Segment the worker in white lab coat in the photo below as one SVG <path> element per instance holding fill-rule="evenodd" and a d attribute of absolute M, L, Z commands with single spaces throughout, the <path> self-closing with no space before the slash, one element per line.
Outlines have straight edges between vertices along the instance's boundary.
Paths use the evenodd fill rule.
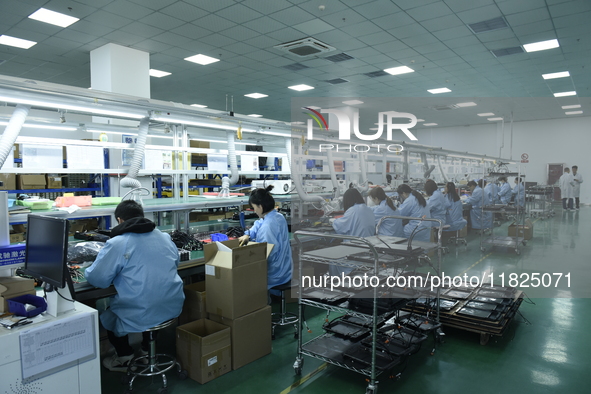
<path fill-rule="evenodd" d="M 578 166 L 574 165 L 576 166 L 572 166 L 572 174 L 574 183 L 573 192 L 573 196 L 575 200 L 575 210 L 579 210 L 580 206 L 580 185 L 583 181 L 583 177 L 582 176 L 578 171 Z"/>
<path fill-rule="evenodd" d="M 572 174 L 570 174 L 570 170 L 568 167 L 564 169 L 564 174 L 560 177 L 558 182 L 561 190 L 561 196 L 563 205 L 563 209 L 567 211 L 573 209 L 573 195 L 575 182 L 574 182 Z"/>
<path fill-rule="evenodd" d="M 472 229 L 483 230 L 492 228 L 492 212 L 486 212 L 482 211 L 482 207 L 491 204 L 488 196 L 481 187 L 474 181 L 470 181 L 467 185 L 471 193 L 470 198 L 466 201 L 471 205 L 470 216 Z"/>

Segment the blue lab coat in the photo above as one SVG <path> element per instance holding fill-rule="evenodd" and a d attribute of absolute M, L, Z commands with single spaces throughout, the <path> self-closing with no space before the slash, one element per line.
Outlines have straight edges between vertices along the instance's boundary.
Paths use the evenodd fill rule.
<path fill-rule="evenodd" d="M 503 183 L 498 194 L 499 199 L 502 204 L 508 204 L 511 200 L 512 194 L 512 190 L 509 184 L 505 182 L 506 183 Z"/>
<path fill-rule="evenodd" d="M 400 216 L 415 217 L 421 217 L 430 218 L 430 214 L 427 206 L 423 207 L 419 204 L 415 196 L 411 194 L 408 198 L 407 197 L 398 209 Z M 430 242 L 430 229 L 432 226 L 431 222 L 427 222 L 419 220 L 410 220 L 408 224 L 404 226 L 404 231 L 405 237 L 409 238 L 410 236 L 417 226 L 419 226 L 412 240 Z M 422 231 L 421 228 L 427 228 Z"/>
<path fill-rule="evenodd" d="M 515 205 L 523 207 L 525 204 L 525 189 L 524 184 L 521 182 L 514 186 L 512 193 L 514 196 L 514 201 Z"/>
<path fill-rule="evenodd" d="M 496 185 L 492 183 L 488 183 L 484 188 L 484 192 L 488 195 L 490 203 L 490 204 L 494 204 L 495 200 L 496 200 L 498 191 Z"/>
<path fill-rule="evenodd" d="M 359 203 L 351 207 L 345 212 L 343 217 L 336 219 L 333 223 L 333 227 L 336 233 L 342 235 L 349 235 L 359 237 L 367 237 L 375 235 L 375 218 L 373 210 L 366 205 Z M 339 276 L 342 274 L 348 275 L 353 269 L 334 265 L 329 265 L 329 274 L 333 276 Z"/>
<path fill-rule="evenodd" d="M 110 307 L 99 316 L 104 327 L 119 337 L 135 332 L 141 332 L 178 316 L 181 312 L 184 300 L 183 283 L 177 272 L 179 257 L 177 248 L 168 235 L 157 229 L 147 232 L 134 232 L 135 222 L 141 226 L 152 222 L 144 218 L 132 218 L 113 228 L 112 233 L 123 226 L 127 231 L 108 240 L 92 265 L 86 269 L 85 276 L 88 282 L 95 287 L 106 288 L 113 284 L 118 293 L 110 298 Z"/>
<path fill-rule="evenodd" d="M 454 231 L 460 230 L 466 226 L 467 222 L 463 217 L 463 205 L 460 199 L 454 202 L 451 197 L 452 196 L 447 196 L 446 201 L 446 208 L 447 208 L 445 224 L 450 225 L 449 229 L 443 231 Z"/>
<path fill-rule="evenodd" d="M 403 227 L 401 219 L 396 219 L 390 218 L 384 220 L 381 225 L 379 229 L 379 235 L 383 235 L 400 237 L 404 237 Z M 383 216 L 400 216 L 399 212 L 391 209 L 387 204 L 386 200 L 382 200 L 379 205 L 371 207 L 373 211 L 375 218 L 375 227 Z"/>
<path fill-rule="evenodd" d="M 292 257 L 287 221 L 283 215 L 273 209 L 266 214 L 263 218 L 256 221 L 251 228 L 244 233 L 249 235 L 251 240 L 257 242 L 266 242 L 274 245 L 272 250 L 267 259 L 268 273 L 268 290 L 272 287 L 286 283 L 291 280 L 293 268 Z"/>
<path fill-rule="evenodd" d="M 472 207 L 470 213 L 471 225 L 473 229 L 483 229 L 492 228 L 492 212 L 482 212 L 480 208 L 484 205 L 489 205 L 490 201 L 488 195 L 484 193 L 483 189 L 478 186 L 476 187 L 467 201 Z"/>
<path fill-rule="evenodd" d="M 445 225 L 446 219 L 446 214 L 447 210 L 446 205 L 447 205 L 445 196 L 443 194 L 440 190 L 436 190 L 429 198 L 427 201 L 427 207 L 429 210 L 431 218 L 441 220 Z M 437 223 L 431 221 L 432 227 L 438 227 Z"/>

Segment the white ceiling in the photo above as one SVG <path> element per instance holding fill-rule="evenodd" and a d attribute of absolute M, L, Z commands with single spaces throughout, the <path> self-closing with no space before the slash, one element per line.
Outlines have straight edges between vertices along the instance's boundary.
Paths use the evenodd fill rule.
<path fill-rule="evenodd" d="M 584 68 L 591 65 L 591 0 L 572 0 L 286 0 L 0 0 L 0 33 L 39 43 L 27 50 L 0 45 L 0 74 L 81 87 L 90 87 L 90 51 L 110 42 L 149 52 L 151 68 L 171 72 L 170 76 L 151 79 L 151 98 L 188 104 L 199 103 L 221 111 L 226 109 L 226 95 L 232 95 L 236 114 L 262 114 L 267 118 L 290 121 L 292 97 L 408 97 L 416 116 L 443 126 L 487 122 L 485 118 L 461 119 L 460 111 L 453 111 L 454 116 L 430 109 L 435 103 L 427 89 L 447 87 L 453 92 L 436 96 L 436 104 L 460 102 L 472 97 L 488 97 L 487 101 L 505 109 L 505 118 L 511 110 L 519 120 L 565 117 L 561 105 L 582 104 L 587 114 L 591 83 L 591 73 Z M 311 36 L 337 49 L 320 56 L 302 58 L 274 49 L 275 45 Z M 26 18 L 40 7 L 81 18 L 67 29 Z M 521 53 L 497 58 L 490 51 L 558 38 L 560 48 L 530 53 Z M 504 16 L 508 28 L 475 34 L 466 25 Z M 372 78 L 364 74 L 402 65 L 414 68 L 414 73 L 395 76 L 388 75 Z M 218 58 L 219 62 L 205 66 L 182 60 L 198 53 Z M 552 80 L 543 80 L 541 74 L 569 70 L 571 77 Z M 336 63 L 323 58 L 344 52 L 354 59 Z M 553 98 L 553 92 L 577 90 L 577 97 Z M 314 85 L 314 90 L 296 92 L 286 87 L 298 84 Z M 298 71 L 291 71 L 283 67 L 297 62 L 308 67 Z M 483 102 L 470 112 L 495 112 Z M 253 91 L 270 96 L 259 100 L 243 97 Z M 326 81 L 341 77 L 349 82 L 333 85 Z M 521 97 L 530 98 L 523 106 L 516 105 Z"/>

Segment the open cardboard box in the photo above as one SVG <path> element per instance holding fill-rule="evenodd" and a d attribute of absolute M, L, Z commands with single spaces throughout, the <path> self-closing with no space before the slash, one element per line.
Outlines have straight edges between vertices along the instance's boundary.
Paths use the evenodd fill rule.
<path fill-rule="evenodd" d="M 267 257 L 273 248 L 273 244 L 251 242 L 247 245 L 240 247 L 238 239 L 204 245 L 204 252 L 206 264 L 205 271 L 207 293 L 206 302 L 206 309 L 208 313 L 232 319 L 251 313 L 266 306 L 268 302 L 267 287 Z"/>

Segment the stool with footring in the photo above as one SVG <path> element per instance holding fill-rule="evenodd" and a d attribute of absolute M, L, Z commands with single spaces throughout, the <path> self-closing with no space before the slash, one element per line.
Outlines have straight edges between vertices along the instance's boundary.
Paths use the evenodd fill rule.
<path fill-rule="evenodd" d="M 133 383 L 136 377 L 140 376 L 145 377 L 151 377 L 161 375 L 163 382 L 163 386 L 157 390 L 158 394 L 168 394 L 167 383 L 167 379 L 165 373 L 176 366 L 178 375 L 181 380 L 187 378 L 187 372 L 181 369 L 180 363 L 171 355 L 156 353 L 156 345 L 155 332 L 171 326 L 177 318 L 173 318 L 147 330 L 150 336 L 148 354 L 133 359 L 128 366 L 127 373 L 122 382 L 129 386 L 125 393 L 133 393 Z"/>
<path fill-rule="evenodd" d="M 292 282 L 290 281 L 284 284 L 275 286 L 270 289 L 276 290 L 281 292 L 281 296 L 280 313 L 272 313 L 272 339 L 275 339 L 275 329 L 277 326 L 294 325 L 294 338 L 298 338 L 298 317 L 294 314 L 286 311 L 286 297 L 285 292 L 290 290 L 292 286 Z"/>

